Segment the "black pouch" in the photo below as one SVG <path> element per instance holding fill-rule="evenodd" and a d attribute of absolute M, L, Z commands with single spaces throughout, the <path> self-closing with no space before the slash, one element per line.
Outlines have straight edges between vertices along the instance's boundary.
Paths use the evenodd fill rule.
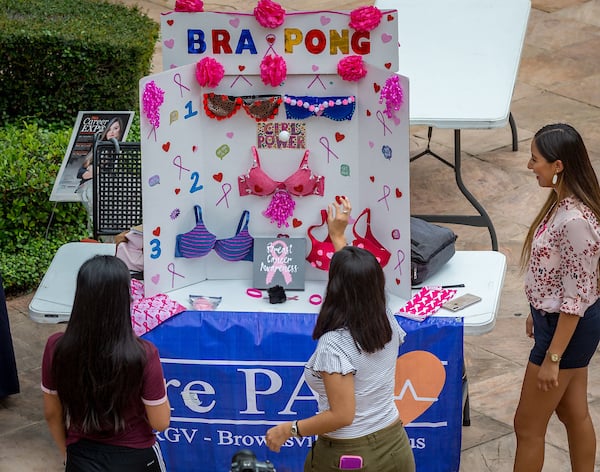
<path fill-rule="evenodd" d="M 428 278 L 436 273 L 444 264 L 450 260 L 455 253 L 455 243 L 457 236 L 451 229 L 427 222 L 418 218 L 410 217 L 411 233 L 411 285 L 420 284 Z"/>

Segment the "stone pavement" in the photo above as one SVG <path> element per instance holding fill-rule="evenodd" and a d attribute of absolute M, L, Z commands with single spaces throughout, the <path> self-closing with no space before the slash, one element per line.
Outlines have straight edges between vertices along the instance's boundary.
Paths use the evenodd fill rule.
<path fill-rule="evenodd" d="M 469 189 L 484 206 L 493 220 L 498 236 L 500 251 L 507 256 L 508 266 L 496 327 L 490 334 L 465 338 L 465 358 L 469 380 L 471 411 L 471 427 L 464 427 L 460 471 L 480 471 L 503 472 L 512 470 L 515 445 L 512 423 L 530 344 L 523 331 L 528 306 L 522 291 L 522 278 L 518 265 L 521 244 L 529 224 L 546 195 L 526 167 L 531 136 L 544 124 L 559 121 L 572 123 L 583 135 L 596 169 L 600 171 L 600 0 L 533 0 L 520 68 L 511 108 L 519 130 L 519 152 L 511 152 L 510 129 L 465 131 L 462 135 L 463 175 Z M 41 354 L 47 336 L 65 326 L 36 324 L 27 317 L 31 295 L 9 300 L 9 313 L 21 385 L 21 393 L 0 401 L 0 472 L 50 472 L 62 470 L 61 462 L 44 421 L 39 387 Z M 413 213 L 468 212 L 472 210 L 455 186 L 452 171 L 435 160 L 423 157 L 411 165 L 411 204 Z M 570 470 L 566 435 L 561 424 L 553 417 L 547 434 L 545 471 L 558 472 Z M 452 226 L 458 236 L 458 250 L 490 250 L 489 236 L 486 229 Z M 597 355 L 590 365 L 588 398 L 596 428 L 600 432 L 600 362 Z M 351 9 L 366 3 L 361 1 L 343 2 L 339 0 L 306 0 L 302 2 L 280 1 L 288 10 Z M 140 9 L 159 21 L 160 13 L 174 8 L 174 0 L 123 0 L 127 5 L 139 5 Z M 452 156 L 453 133 L 449 130 L 434 130 L 432 147 L 439 154 Z M 205 10 L 251 10 L 256 2 L 241 0 L 224 4 L 205 3 Z M 426 127 L 412 127 L 411 132 L 411 152 L 415 153 L 425 147 L 427 131 Z M 162 70 L 160 46 L 156 45 L 154 71 Z M 596 470 L 600 472 L 600 460 L 596 461 Z"/>

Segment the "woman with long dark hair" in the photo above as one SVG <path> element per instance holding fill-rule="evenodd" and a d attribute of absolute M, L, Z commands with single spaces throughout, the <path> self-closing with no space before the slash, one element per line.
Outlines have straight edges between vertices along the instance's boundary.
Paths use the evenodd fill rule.
<path fill-rule="evenodd" d="M 351 209 L 350 202 L 343 197 L 340 204 L 334 203 L 328 208 L 328 227 L 330 237 L 336 250 L 331 260 L 326 295 L 313 331 L 313 339 L 318 340 L 317 348 L 305 366 L 305 380 L 318 395 L 318 414 L 298 421 L 282 423 L 268 430 L 266 436 L 266 445 L 277 453 L 290 436 L 319 436 L 305 460 L 304 472 L 359 468 L 364 471 L 383 472 L 393 471 L 414 472 L 415 464 L 409 441 L 394 401 L 395 370 L 399 347 L 403 342 L 405 333 L 386 306 L 385 279 L 381 266 L 373 254 L 361 248 L 346 245 L 345 231 Z M 354 462 L 353 467 L 345 466 L 345 461 Z"/>
<path fill-rule="evenodd" d="M 515 472 L 533 472 L 543 470 L 546 428 L 554 412 L 566 427 L 572 471 L 577 472 L 594 471 L 596 448 L 596 437 L 588 406 L 587 387 L 589 362 L 600 341 L 600 293 L 598 284 L 600 251 L 600 187 L 581 136 L 572 126 L 565 124 L 551 124 L 543 127 L 535 134 L 531 146 L 531 157 L 527 166 L 536 176 L 539 186 L 551 189 L 547 199 L 531 225 L 523 246 L 522 263 L 525 270 L 525 292 L 530 304 L 530 313 L 526 322 L 526 334 L 534 339 L 522 386 L 521 396 L 514 420 L 517 443 L 514 467 Z"/>
<path fill-rule="evenodd" d="M 125 264 L 114 256 L 101 255 L 86 261 L 79 270 L 73 307 L 66 331 L 49 336 L 42 361 L 42 383 L 45 416 L 51 433 L 62 454 L 66 457 L 66 471 L 164 471 L 165 467 L 152 429 L 162 431 L 168 427 L 170 420 L 170 410 L 163 373 L 156 346 L 137 337 L 132 328 L 130 314 L 130 273 Z"/>

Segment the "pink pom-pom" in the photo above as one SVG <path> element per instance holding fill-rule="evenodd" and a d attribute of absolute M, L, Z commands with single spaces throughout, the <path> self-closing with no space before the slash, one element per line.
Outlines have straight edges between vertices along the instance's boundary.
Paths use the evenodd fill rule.
<path fill-rule="evenodd" d="M 276 222 L 279 229 L 283 225 L 289 228 L 288 218 L 292 216 L 296 204 L 289 193 L 284 190 L 278 190 L 273 196 L 267 208 L 263 213 L 264 217 L 270 218 L 271 223 Z"/>
<path fill-rule="evenodd" d="M 196 78 L 199 84 L 203 87 L 217 87 L 224 76 L 224 69 L 221 63 L 211 57 L 205 57 L 196 63 Z"/>
<path fill-rule="evenodd" d="M 203 12 L 203 0 L 176 0 L 174 10 L 178 12 Z"/>
<path fill-rule="evenodd" d="M 338 73 L 343 80 L 350 81 L 357 81 L 361 79 L 366 76 L 367 72 L 362 57 L 357 55 L 353 55 L 342 58 L 338 63 L 337 68 Z"/>
<path fill-rule="evenodd" d="M 367 32 L 376 28 L 380 23 L 382 16 L 381 10 L 374 6 L 363 6 L 357 8 L 350 13 L 350 19 L 349 26 L 359 32 Z"/>
<path fill-rule="evenodd" d="M 159 109 L 164 100 L 164 90 L 158 87 L 154 81 L 150 81 L 145 86 L 142 98 L 142 105 L 143 111 L 149 122 L 151 124 L 156 128 L 158 128 L 160 124 L 160 114 Z"/>
<path fill-rule="evenodd" d="M 262 59 L 260 66 L 260 72 L 263 83 L 275 87 L 279 86 L 286 79 L 287 73 L 287 67 L 285 59 L 278 55 L 273 55 L 269 54 Z"/>
<path fill-rule="evenodd" d="M 395 112 L 399 110 L 403 102 L 403 91 L 399 81 L 399 75 L 393 75 L 386 79 L 385 85 L 381 89 L 379 101 L 380 105 L 385 99 L 386 110 L 384 111 L 385 115 L 392 119 L 395 115 Z"/>
<path fill-rule="evenodd" d="M 284 23 L 286 12 L 279 4 L 270 0 L 259 0 L 257 5 L 254 10 L 254 15 L 258 23 L 265 28 L 276 28 L 280 26 Z"/>

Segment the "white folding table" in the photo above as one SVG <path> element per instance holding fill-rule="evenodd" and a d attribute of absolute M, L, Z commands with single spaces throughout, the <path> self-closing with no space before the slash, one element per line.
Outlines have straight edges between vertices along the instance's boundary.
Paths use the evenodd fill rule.
<path fill-rule="evenodd" d="M 460 215 L 414 215 L 430 221 L 485 227 L 489 229 L 493 249 L 497 251 L 497 238 L 492 222 L 484 208 L 467 189 L 462 179 L 460 130 L 465 129 L 485 129 L 503 127 L 510 121 L 513 137 L 513 151 L 517 148 L 516 127 L 510 113 L 510 105 L 519 65 L 530 9 L 530 0 L 376 0 L 375 4 L 379 9 L 398 9 L 399 72 L 410 79 L 410 124 L 429 126 L 427 149 L 412 157 L 412 161 L 428 153 L 454 169 L 457 186 L 479 214 L 478 216 Z M 454 164 L 430 150 L 432 127 L 454 129 Z"/>

